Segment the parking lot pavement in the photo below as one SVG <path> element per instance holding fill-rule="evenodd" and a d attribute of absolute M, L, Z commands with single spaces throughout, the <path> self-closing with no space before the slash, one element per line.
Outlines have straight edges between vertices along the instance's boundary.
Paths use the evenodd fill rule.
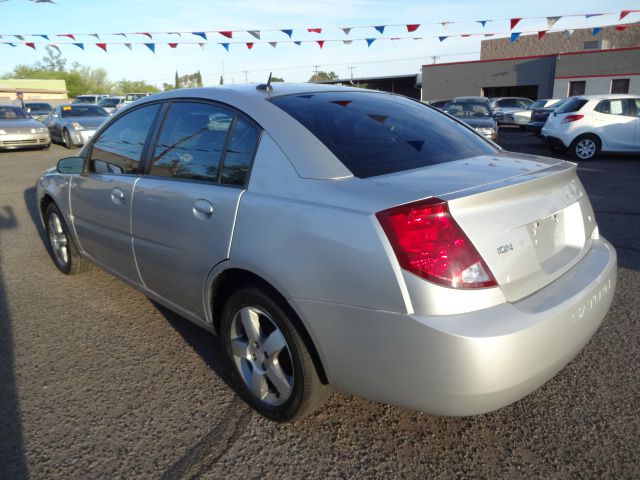
<path fill-rule="evenodd" d="M 638 326 L 638 293 L 640 289 L 640 201 L 640 158 L 613 156 L 579 165 L 579 174 L 593 201 L 602 234 L 617 246 L 620 265 L 616 298 L 608 317 L 584 351 L 551 381 L 518 403 L 489 414 L 463 418 L 438 417 L 377 404 L 337 392 L 319 413 L 294 425 L 276 425 L 257 416 L 231 392 L 214 337 L 159 307 L 98 268 L 71 278 L 59 274 L 47 255 L 35 204 L 35 184 L 40 173 L 71 152 L 55 145 L 47 152 L 0 152 L 0 479 L 183 478 L 223 479 L 270 478 L 636 478 L 640 467 L 640 330 Z M 539 141 L 517 130 L 503 129 L 500 142 L 510 150 L 547 155 Z"/>

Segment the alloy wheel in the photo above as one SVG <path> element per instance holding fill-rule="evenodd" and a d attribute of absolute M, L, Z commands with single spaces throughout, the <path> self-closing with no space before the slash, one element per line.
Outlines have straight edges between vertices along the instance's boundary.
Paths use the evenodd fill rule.
<path fill-rule="evenodd" d="M 54 211 L 48 216 L 48 233 L 51 246 L 54 256 L 59 265 L 63 267 L 67 265 L 69 259 L 68 240 L 60 218 Z"/>
<path fill-rule="evenodd" d="M 233 361 L 242 379 L 255 398 L 271 406 L 280 406 L 287 402 L 293 393 L 294 381 L 293 362 L 290 350 L 284 335 L 270 316 L 259 308 L 251 306 L 244 306 L 233 317 L 230 327 L 230 341 Z"/>
<path fill-rule="evenodd" d="M 584 160 L 592 158 L 595 154 L 597 150 L 597 146 L 594 140 L 589 138 L 584 138 L 577 143 L 575 148 L 575 152 L 577 157 Z"/>

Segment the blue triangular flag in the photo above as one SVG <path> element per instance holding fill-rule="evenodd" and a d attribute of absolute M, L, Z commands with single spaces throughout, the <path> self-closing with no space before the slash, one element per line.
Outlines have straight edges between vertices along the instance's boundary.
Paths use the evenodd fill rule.
<path fill-rule="evenodd" d="M 199 36 L 203 38 L 205 40 L 207 40 L 207 36 L 205 32 L 192 32 L 193 35 Z"/>
<path fill-rule="evenodd" d="M 222 45 L 228 52 L 229 50 L 229 43 L 220 43 L 220 45 Z"/>
<path fill-rule="evenodd" d="M 155 43 L 145 43 L 144 45 L 148 47 L 154 54 L 155 52 Z"/>
<path fill-rule="evenodd" d="M 83 50 L 84 50 L 84 44 L 82 43 L 74 43 L 72 44 L 78 47 Z"/>
<path fill-rule="evenodd" d="M 487 22 L 489 21 L 487 20 L 481 20 L 476 22 L 480 23 L 483 26 L 481 27 L 485 27 Z"/>
<path fill-rule="evenodd" d="M 515 43 L 518 39 L 521 34 L 521 32 L 514 32 L 511 34 L 510 41 L 511 43 Z"/>
<path fill-rule="evenodd" d="M 438 37 L 441 43 L 442 42 L 444 41 L 444 40 L 448 38 L 448 36 L 440 36 Z"/>
<path fill-rule="evenodd" d="M 50 40 L 48 35 L 44 34 L 36 34 L 36 35 L 41 37 L 47 40 Z"/>
<path fill-rule="evenodd" d="M 373 38 L 367 38 L 366 41 L 368 45 L 368 47 L 370 47 L 372 43 L 377 39 Z"/>
<path fill-rule="evenodd" d="M 598 34 L 602 29 L 601 27 L 596 27 L 592 29 L 592 36 L 594 36 Z"/>
<path fill-rule="evenodd" d="M 587 19 L 594 17 L 604 15 L 600 13 L 596 13 L 594 14 L 586 14 L 585 17 Z"/>
<path fill-rule="evenodd" d="M 10 46 L 12 47 L 16 47 L 16 44 L 11 43 L 7 42 L 4 42 L 5 44 Z"/>
<path fill-rule="evenodd" d="M 384 34 L 385 26 L 383 25 L 381 26 L 377 26 L 373 27 L 381 34 Z"/>
<path fill-rule="evenodd" d="M 284 29 L 280 31 L 288 35 L 290 39 L 292 36 L 293 30 L 291 29 Z"/>
<path fill-rule="evenodd" d="M 296 41 L 292 42 L 294 43 L 299 46 L 300 46 L 302 42 L 300 41 Z"/>

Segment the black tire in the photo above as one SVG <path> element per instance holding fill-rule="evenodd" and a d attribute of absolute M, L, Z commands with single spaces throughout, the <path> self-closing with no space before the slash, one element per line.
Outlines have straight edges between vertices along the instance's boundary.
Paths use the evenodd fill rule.
<path fill-rule="evenodd" d="M 290 309 L 283 306 L 257 285 L 249 285 L 238 290 L 230 295 L 223 308 L 220 332 L 232 373 L 237 382 L 237 392 L 249 405 L 266 418 L 279 422 L 290 422 L 299 420 L 320 408 L 330 396 L 331 390 L 329 386 L 322 384 L 312 358 L 292 319 L 293 312 L 289 313 Z M 276 337 L 284 340 L 284 347 L 280 347 L 276 354 L 270 356 L 269 346 L 278 343 L 267 341 Z M 248 334 L 245 327 L 244 315 L 250 315 L 252 325 L 256 325 L 253 334 Z M 249 382 L 254 382 L 263 393 L 262 398 L 250 388 Z M 271 378 L 285 378 L 285 388 L 278 387 Z M 257 337 L 258 341 L 254 342 L 250 339 Z M 282 338 L 278 337 L 278 332 L 282 334 Z"/>
<path fill-rule="evenodd" d="M 91 265 L 79 252 L 73 241 L 63 217 L 59 209 L 54 203 L 50 203 L 45 210 L 44 219 L 48 242 L 48 250 L 53 261 L 57 268 L 63 273 L 69 275 L 77 274 L 85 271 L 89 269 Z"/>
<path fill-rule="evenodd" d="M 565 153 L 567 149 L 562 145 L 555 144 L 551 145 L 548 145 L 549 151 L 555 154 L 560 154 L 560 155 Z"/>
<path fill-rule="evenodd" d="M 570 147 L 570 153 L 575 160 L 582 161 L 586 161 L 591 160 L 599 154 L 601 147 L 600 139 L 596 136 L 591 134 L 584 134 L 576 138 L 572 143 Z"/>
<path fill-rule="evenodd" d="M 71 149 L 73 146 L 70 135 L 67 129 L 65 128 L 62 133 L 62 141 L 64 145 L 67 149 Z"/>

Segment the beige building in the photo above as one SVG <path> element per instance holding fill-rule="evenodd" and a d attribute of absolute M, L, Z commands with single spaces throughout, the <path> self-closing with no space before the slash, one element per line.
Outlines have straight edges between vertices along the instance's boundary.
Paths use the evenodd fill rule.
<path fill-rule="evenodd" d="M 68 98 L 65 80 L 50 80 L 28 79 L 0 79 L 0 103 L 12 103 L 16 98 L 16 92 L 21 91 L 24 96 L 24 101 L 44 101 L 54 104 L 65 103 Z"/>
<path fill-rule="evenodd" d="M 601 31 L 593 35 L 593 29 L 577 29 L 572 31 L 558 32 L 548 32 L 539 40 L 537 34 L 521 35 L 516 42 L 511 43 L 510 38 L 502 38 L 485 40 L 481 41 L 481 53 L 480 60 L 487 60 L 567 53 L 594 50 L 620 49 L 640 46 L 640 23 L 634 23 L 623 31 L 616 30 L 614 26 L 603 27 Z"/>

